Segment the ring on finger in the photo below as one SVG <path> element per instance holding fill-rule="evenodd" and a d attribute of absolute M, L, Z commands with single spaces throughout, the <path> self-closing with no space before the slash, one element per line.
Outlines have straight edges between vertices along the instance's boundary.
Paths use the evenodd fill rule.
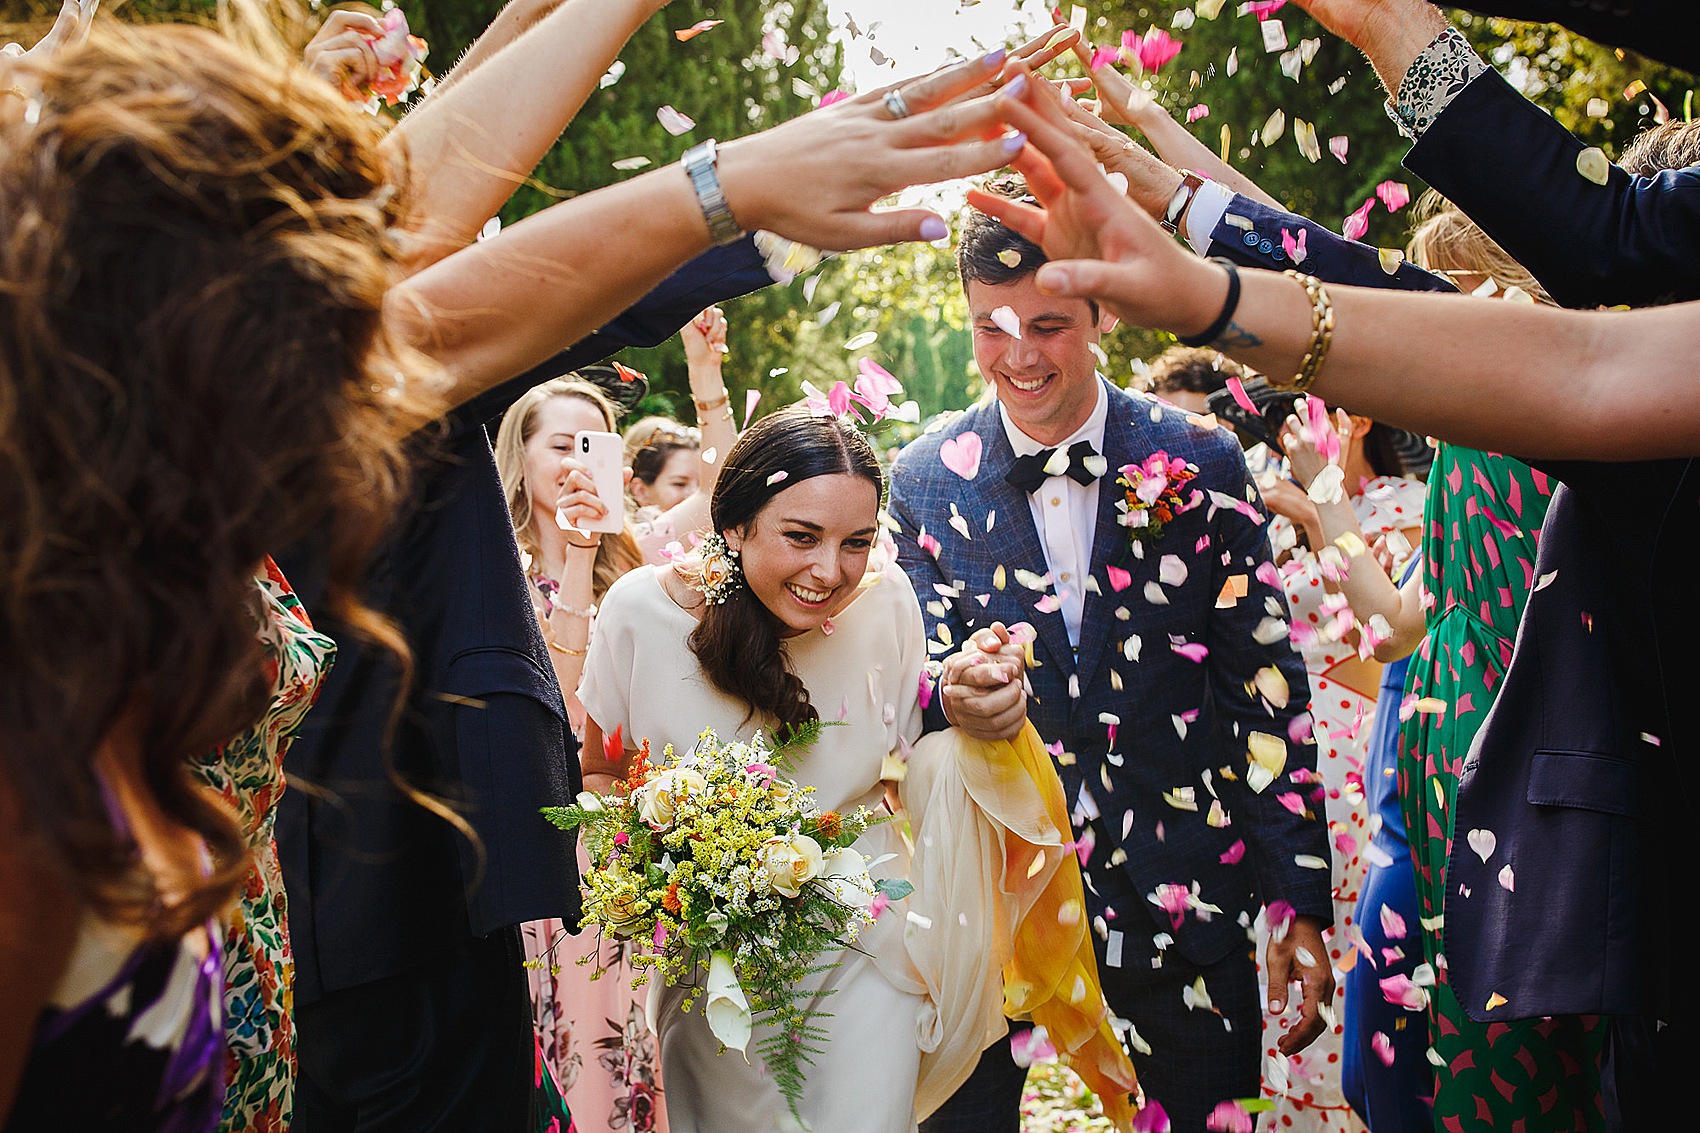
<path fill-rule="evenodd" d="M 893 89 L 886 93 L 883 100 L 886 108 L 891 114 L 893 119 L 900 120 L 908 117 L 913 113 L 900 89 Z"/>

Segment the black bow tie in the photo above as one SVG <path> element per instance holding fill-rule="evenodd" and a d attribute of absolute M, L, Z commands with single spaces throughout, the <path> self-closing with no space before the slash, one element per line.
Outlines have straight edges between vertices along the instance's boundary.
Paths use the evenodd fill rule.
<path fill-rule="evenodd" d="M 1029 494 L 1038 489 L 1051 474 L 1045 470 L 1059 451 L 1051 447 L 1030 455 L 1018 457 L 1005 477 L 1006 482 Z M 1100 456 L 1090 442 L 1082 439 L 1067 450 L 1068 463 L 1066 470 L 1055 474 L 1068 476 L 1081 485 L 1087 485 L 1096 481 L 1100 475 L 1087 466 L 1086 459 Z"/>

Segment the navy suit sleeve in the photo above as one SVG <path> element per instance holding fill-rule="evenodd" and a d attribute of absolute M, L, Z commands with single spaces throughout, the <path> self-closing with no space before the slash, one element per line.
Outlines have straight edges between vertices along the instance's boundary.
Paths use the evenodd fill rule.
<path fill-rule="evenodd" d="M 1700 298 L 1700 166 L 1638 179 L 1611 165 L 1606 186 L 1599 186 L 1579 175 L 1575 162 L 1584 144 L 1494 72 L 1486 72 L 1460 92 L 1408 154 L 1404 165 L 1455 203 L 1542 283 L 1561 306 L 1578 308 Z"/>
<path fill-rule="evenodd" d="M 684 265 L 616 319 L 549 360 L 470 399 L 451 416 L 451 432 L 482 424 L 501 414 L 528 389 L 544 381 L 602 361 L 625 347 L 646 347 L 661 344 L 704 309 L 716 303 L 752 292 L 772 282 L 751 236 L 727 246 L 713 249 Z"/>
<path fill-rule="evenodd" d="M 892 469 L 888 512 L 898 529 L 893 533 L 898 550 L 898 560 L 910 580 L 921 608 L 928 661 L 939 658 L 959 645 L 971 633 L 957 610 L 955 601 L 940 594 L 939 587 L 952 587 L 954 582 L 936 556 L 921 546 L 922 523 L 915 518 L 913 495 L 920 486 L 920 478 L 915 474 L 916 458 L 912 450 L 906 450 Z M 923 733 L 940 731 L 950 726 L 944 715 L 941 698 L 934 693 L 923 708 Z"/>
<path fill-rule="evenodd" d="M 1446 279 L 1403 262 L 1391 276 L 1382 269 L 1377 248 L 1346 238 L 1296 214 L 1277 209 L 1237 194 L 1212 234 L 1209 255 L 1227 258 L 1242 266 L 1280 270 L 1296 267 L 1284 250 L 1283 229 L 1297 239 L 1301 230 L 1305 233 L 1305 256 L 1297 268 L 1328 283 L 1406 290 L 1455 291 Z"/>
<path fill-rule="evenodd" d="M 1309 710 L 1309 681 L 1303 660 L 1284 636 L 1262 632 L 1271 619 L 1289 616 L 1283 592 L 1269 580 L 1275 578 L 1265 524 L 1230 506 L 1228 500 L 1213 498 L 1212 590 L 1219 594 L 1235 580 L 1243 580 L 1246 595 L 1216 609 L 1206 631 L 1212 693 L 1220 725 L 1230 734 L 1228 749 L 1241 754 L 1233 766 L 1238 779 L 1217 784 L 1237 828 L 1242 830 L 1266 905 L 1284 899 L 1298 912 L 1332 924 L 1330 853 L 1322 800 L 1311 796 L 1320 784 L 1314 743 L 1292 741 L 1290 727 Z M 1285 768 L 1261 791 L 1252 790 L 1246 778 L 1248 749 L 1254 731 L 1286 746 Z M 1264 514 L 1261 500 L 1238 453 L 1231 454 L 1233 466 L 1214 478 L 1217 484 L 1231 485 L 1223 494 Z M 1273 666 L 1289 688 L 1285 704 L 1274 703 L 1255 690 L 1257 673 Z M 1295 793 L 1311 804 L 1298 815 L 1280 802 L 1281 796 Z M 1307 868 L 1296 860 L 1305 857 L 1319 859 L 1323 868 Z"/>
<path fill-rule="evenodd" d="M 1646 0 L 1608 3 L 1592 0 L 1469 0 L 1457 6 L 1477 12 L 1530 22 L 1558 23 L 1582 35 L 1616 47 L 1629 48 L 1694 73 L 1700 73 L 1700 8 L 1690 0 Z"/>

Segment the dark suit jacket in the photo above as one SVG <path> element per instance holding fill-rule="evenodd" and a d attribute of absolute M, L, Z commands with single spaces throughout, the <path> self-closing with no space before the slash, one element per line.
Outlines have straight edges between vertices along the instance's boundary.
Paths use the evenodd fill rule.
<path fill-rule="evenodd" d="M 1528 21 L 1558 23 L 1580 34 L 1614 46 L 1629 48 L 1668 63 L 1700 74 L 1700 10 L 1689 0 L 1469 0 L 1460 6 L 1477 12 Z"/>
<path fill-rule="evenodd" d="M 1289 722 L 1309 707 L 1304 664 L 1284 637 L 1260 646 L 1253 635 L 1265 618 L 1287 616 L 1281 591 L 1256 576 L 1271 559 L 1264 525 L 1234 510 L 1229 501 L 1261 505 L 1236 442 L 1224 431 L 1200 429 L 1154 400 L 1106 385 L 1109 403 L 1104 452 L 1110 470 L 1101 484 L 1094 544 L 1077 659 L 1059 612 L 1039 609 L 1044 592 L 1026 587 L 1016 572 L 1047 573 L 1046 561 L 1025 494 L 1003 480 L 1015 458 L 994 403 L 981 404 L 904 448 L 891 474 L 891 512 L 899 527 L 898 553 L 923 606 L 931 654 L 941 656 L 992 620 L 1035 626 L 1029 717 L 1042 738 L 1061 752 L 1058 770 L 1072 805 L 1087 784 L 1113 837 L 1122 832 L 1126 874 L 1142 899 L 1162 884 L 1198 885 L 1203 899 L 1224 911 L 1207 922 L 1189 916 L 1173 935 L 1181 952 L 1196 963 L 1213 963 L 1247 942 L 1240 914 L 1255 915 L 1259 903 L 1285 899 L 1299 912 L 1331 922 L 1330 871 L 1296 865 L 1295 856 L 1330 859 L 1322 808 L 1299 769 L 1316 770 L 1313 744 L 1288 743 L 1286 770 L 1259 794 L 1246 788 L 1248 734 L 1254 730 L 1287 740 Z M 1196 464 L 1203 503 L 1178 515 L 1142 558 L 1132 553 L 1128 530 L 1117 522 L 1118 470 L 1161 449 Z M 984 453 L 976 479 L 966 483 L 939 462 L 943 442 L 977 433 Z M 1278 709 L 1248 691 L 1256 672 L 1271 665 L 1281 671 L 1293 696 Z M 1217 599 L 1231 576 L 1244 576 L 1247 595 L 1223 609 Z M 1164 585 L 1158 574 L 1170 556 L 1186 567 L 1185 581 Z M 1188 660 L 1171 646 L 1190 643 L 1208 647 L 1203 664 Z M 1292 814 L 1278 799 L 1293 792 L 1311 804 L 1303 815 Z M 1231 825 L 1210 824 L 1212 791 L 1219 796 Z M 1190 787 L 1197 809 L 1183 809 L 1164 795 Z M 929 731 L 947 726 L 936 699 L 926 710 Z M 1236 841 L 1244 841 L 1245 855 L 1236 865 L 1221 862 Z M 967 520 L 967 538 L 950 526 L 953 506 Z M 1120 719 L 1112 746 L 1105 713 Z M 940 543 L 936 555 L 923 548 L 923 535 Z M 1129 572 L 1119 591 L 1110 569 Z"/>
<path fill-rule="evenodd" d="M 1543 528 L 1531 593 L 1510 667 L 1467 760 L 1455 805 L 1443 936 L 1451 983 L 1466 1011 L 1480 1021 L 1568 1014 L 1672 1015 L 1673 902 L 1655 868 L 1672 858 L 1681 823 L 1693 821 L 1692 788 L 1678 772 L 1699 753 L 1692 715 L 1677 708 L 1700 678 L 1694 647 L 1700 626 L 1690 575 L 1700 556 L 1700 467 L 1690 460 L 1627 463 L 1530 462 L 1559 481 Z M 1691 171 L 1636 181 L 1617 171 L 1603 189 L 1575 174 L 1576 140 L 1491 72 L 1476 79 L 1442 113 L 1407 158 L 1407 165 L 1448 195 L 1561 300 L 1591 305 L 1665 296 L 1699 298 L 1700 179 Z M 1306 269 L 1338 283 L 1407 288 L 1411 281 L 1364 268 L 1342 236 L 1312 234 Z M 1477 830 L 1493 832 L 1496 846 L 1484 861 L 1467 838 Z M 1279 226 L 1279 212 L 1259 223 Z"/>
<path fill-rule="evenodd" d="M 575 746 L 566 725 L 564 704 L 531 606 L 485 424 L 533 384 L 606 357 L 623 346 L 660 343 L 704 307 L 770 282 L 751 243 L 747 241 L 706 255 L 676 273 L 621 317 L 557 358 L 470 401 L 451 417 L 436 456 L 420 469 L 416 499 L 370 566 L 365 601 L 397 620 L 415 654 L 416 676 L 390 745 L 384 742 L 399 677 L 387 654 L 364 646 L 316 602 L 323 582 L 315 547 L 300 547 L 277 557 L 323 631 L 339 640 L 339 658 L 285 763 L 292 783 L 280 806 L 276 834 L 286 880 L 299 1003 L 396 973 L 508 924 L 557 916 L 576 926 L 579 904 L 573 842 L 540 819 L 538 807 L 568 803 L 581 785 Z M 398 787 L 397 780 L 450 801 L 478 836 L 475 845 Z"/>

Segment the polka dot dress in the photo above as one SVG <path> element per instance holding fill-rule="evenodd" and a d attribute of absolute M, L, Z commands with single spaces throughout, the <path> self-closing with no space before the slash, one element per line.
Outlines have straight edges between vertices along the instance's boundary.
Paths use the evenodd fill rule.
<path fill-rule="evenodd" d="M 1362 855 L 1370 840 L 1369 811 L 1363 788 L 1364 749 L 1371 731 L 1379 682 L 1379 666 L 1360 664 L 1351 614 L 1341 595 L 1328 591 L 1318 557 L 1300 548 L 1282 569 L 1283 585 L 1310 680 L 1320 780 L 1303 802 L 1325 813 L 1333 855 L 1334 929 L 1325 937 L 1337 981 L 1331 1019 L 1324 1034 L 1297 1056 L 1285 1060 L 1276 1052 L 1276 1041 L 1298 1017 L 1296 985 L 1289 997 L 1289 1012 L 1264 1021 L 1264 1090 L 1276 1108 L 1263 1118 L 1263 1129 L 1361 1133 L 1366 1128 L 1348 1106 L 1342 1093 L 1343 971 L 1355 958 L 1346 940 L 1367 865 Z M 1365 540 L 1421 525 L 1426 486 L 1403 477 L 1377 477 L 1351 500 Z M 1278 552 L 1293 542 L 1292 524 L 1279 515 L 1270 521 L 1270 535 Z M 1257 954 L 1261 972 L 1268 936 L 1260 917 Z"/>

